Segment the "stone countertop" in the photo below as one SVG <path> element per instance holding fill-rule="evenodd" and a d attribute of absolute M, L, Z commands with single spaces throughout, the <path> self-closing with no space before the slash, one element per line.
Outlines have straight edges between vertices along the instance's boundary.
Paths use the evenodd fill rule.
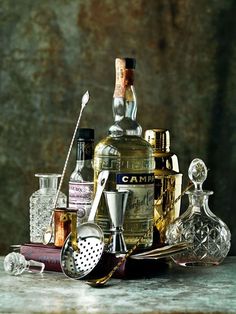
<path fill-rule="evenodd" d="M 41 274 L 24 273 L 19 276 L 11 276 L 5 273 L 3 269 L 3 257 L 0 257 L 0 313 L 100 313 L 104 314 L 123 313 L 195 313 L 236 313 L 236 257 L 228 257 L 220 266 L 188 268 L 177 266 L 171 263 L 169 267 L 162 271 L 159 270 L 157 276 L 151 278 L 126 280 L 112 279 L 105 287 L 97 289 L 90 287 L 82 280 L 73 280 L 64 276 L 62 273 L 48 272 Z"/>

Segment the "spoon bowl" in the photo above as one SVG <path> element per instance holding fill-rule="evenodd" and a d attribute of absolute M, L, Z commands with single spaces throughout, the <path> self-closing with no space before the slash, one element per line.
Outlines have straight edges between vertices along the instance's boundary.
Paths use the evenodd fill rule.
<path fill-rule="evenodd" d="M 86 282 L 86 283 L 92 287 L 96 288 L 100 288 L 105 286 L 106 282 L 110 279 L 112 275 L 111 276 L 107 276 L 107 275 L 103 277 L 98 279 L 93 279 Z"/>

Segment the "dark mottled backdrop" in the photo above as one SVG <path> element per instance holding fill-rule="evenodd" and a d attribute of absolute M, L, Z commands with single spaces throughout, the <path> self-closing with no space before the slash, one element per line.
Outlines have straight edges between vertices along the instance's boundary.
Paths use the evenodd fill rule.
<path fill-rule="evenodd" d="M 185 180 L 189 162 L 196 157 L 204 159 L 210 171 L 205 187 L 215 191 L 210 200 L 210 208 L 228 224 L 232 232 L 232 253 L 236 254 L 236 213 L 234 200 L 236 193 L 236 135 L 235 131 L 236 111 L 236 2 L 232 0 L 198 0 L 73 0 L 0 0 L 0 7 L 0 136 L 1 197 L 0 208 L 0 253 L 9 251 L 9 245 L 29 241 L 29 195 L 39 187 L 33 173 L 54 171 L 61 172 L 73 130 L 80 108 L 81 95 L 88 89 L 91 95 L 91 102 L 84 113 L 81 126 L 86 127 L 96 127 L 96 142 L 103 137 L 112 121 L 111 103 L 114 85 L 114 59 L 118 56 L 132 56 L 137 57 L 136 86 L 139 102 L 138 119 L 144 129 L 158 127 L 170 128 L 172 139 L 172 150 L 177 153 Z M 70 160 L 70 172 L 73 167 L 75 155 Z M 66 183 L 62 189 L 67 193 Z"/>

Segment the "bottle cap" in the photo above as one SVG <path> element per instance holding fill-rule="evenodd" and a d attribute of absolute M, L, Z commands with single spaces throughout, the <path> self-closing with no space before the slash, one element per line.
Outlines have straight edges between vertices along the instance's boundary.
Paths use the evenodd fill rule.
<path fill-rule="evenodd" d="M 77 130 L 76 136 L 77 140 L 94 140 L 94 129 L 88 128 L 81 128 Z"/>
<path fill-rule="evenodd" d="M 150 143 L 152 147 L 156 150 L 165 152 L 169 152 L 170 150 L 170 133 L 167 129 L 163 129 L 159 128 L 157 129 L 150 129 L 145 131 L 145 140 Z"/>
<path fill-rule="evenodd" d="M 135 69 L 136 63 L 136 59 L 134 58 L 125 58 L 126 65 L 125 63 L 126 67 L 126 69 Z"/>

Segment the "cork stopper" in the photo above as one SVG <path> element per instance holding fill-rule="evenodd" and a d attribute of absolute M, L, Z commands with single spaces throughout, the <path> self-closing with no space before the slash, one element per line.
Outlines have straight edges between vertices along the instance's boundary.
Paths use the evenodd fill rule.
<path fill-rule="evenodd" d="M 170 152 L 170 133 L 167 129 L 163 129 L 159 128 L 157 129 L 150 129 L 145 131 L 145 140 L 150 143 L 154 150 L 165 152 Z"/>
<path fill-rule="evenodd" d="M 115 62 L 120 66 L 120 64 L 123 64 L 123 67 L 126 69 L 135 69 L 136 65 L 136 59 L 134 58 L 116 58 Z"/>

